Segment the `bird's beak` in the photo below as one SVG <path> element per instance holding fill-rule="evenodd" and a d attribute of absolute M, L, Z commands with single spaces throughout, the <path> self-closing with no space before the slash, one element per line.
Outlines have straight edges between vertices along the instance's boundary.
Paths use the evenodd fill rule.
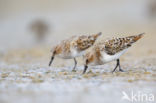
<path fill-rule="evenodd" d="M 49 63 L 49 65 L 50 67 L 53 61 L 54 57 L 53 54 Z"/>

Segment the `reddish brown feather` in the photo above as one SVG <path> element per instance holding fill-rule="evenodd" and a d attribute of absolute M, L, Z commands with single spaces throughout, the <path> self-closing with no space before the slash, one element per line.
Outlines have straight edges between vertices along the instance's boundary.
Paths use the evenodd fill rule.
<path fill-rule="evenodd" d="M 109 40 L 104 43 L 105 47 L 104 50 L 105 48 L 106 53 L 108 53 L 110 55 L 114 55 L 114 54 L 119 52 L 131 46 L 131 45 L 142 37 L 144 33 L 141 34 L 133 36 L 129 36 L 124 38 L 116 38 Z"/>

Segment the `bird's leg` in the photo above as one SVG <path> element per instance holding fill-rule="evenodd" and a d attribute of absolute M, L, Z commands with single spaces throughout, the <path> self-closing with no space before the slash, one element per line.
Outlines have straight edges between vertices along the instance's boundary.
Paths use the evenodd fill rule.
<path fill-rule="evenodd" d="M 51 59 L 49 63 L 49 65 L 50 67 L 54 59 L 55 53 L 55 51 L 51 57 Z"/>
<path fill-rule="evenodd" d="M 113 73 L 119 65 L 119 59 L 117 59 L 117 63 L 113 71 L 111 72 Z"/>
<path fill-rule="evenodd" d="M 88 67 L 87 63 L 88 65 L 88 60 L 87 58 L 86 63 L 84 67 L 83 73 L 84 75 L 86 71 Z"/>
<path fill-rule="evenodd" d="M 84 75 L 88 67 L 86 64 L 84 67 L 83 73 Z"/>
<path fill-rule="evenodd" d="M 76 69 L 75 71 L 77 64 L 76 58 L 74 58 L 74 66 L 72 71 L 74 71 L 75 73 Z"/>
<path fill-rule="evenodd" d="M 122 70 L 120 64 L 120 60 L 118 59 L 119 71 L 124 72 L 124 70 Z"/>

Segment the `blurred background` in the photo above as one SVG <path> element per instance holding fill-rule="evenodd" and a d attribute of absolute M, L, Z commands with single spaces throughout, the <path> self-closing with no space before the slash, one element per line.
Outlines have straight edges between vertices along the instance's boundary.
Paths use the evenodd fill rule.
<path fill-rule="evenodd" d="M 16 101 L 27 103 L 26 102 L 31 102 L 38 101 L 36 102 L 50 101 L 62 101 L 71 102 L 79 101 L 80 99 L 87 100 L 85 97 L 86 89 L 89 86 L 91 91 L 93 92 L 86 96 L 91 99 L 89 103 L 95 100 L 103 100 L 101 94 L 106 93 L 103 97 L 107 97 L 106 101 L 121 100 L 118 97 L 120 86 L 115 89 L 111 83 L 108 79 L 104 79 L 104 81 L 109 81 L 106 86 L 101 83 L 101 76 L 97 81 L 99 82 L 94 84 L 94 77 L 86 81 L 83 77 L 81 77 L 82 81 L 78 79 L 70 79 L 66 81 L 67 78 L 64 76 L 60 78 L 57 72 L 54 73 L 52 69 L 47 66 L 51 56 L 50 49 L 59 41 L 74 35 L 91 34 L 99 32 L 104 33 L 100 39 L 116 37 L 122 37 L 130 35 L 134 35 L 145 32 L 147 34 L 133 46 L 125 55 L 121 60 L 124 62 L 124 68 L 142 68 L 150 70 L 154 73 L 156 66 L 156 0 L 82 0 L 0 0 L 0 76 L 1 74 L 0 83 L 0 103 L 4 102 L 8 103 L 11 101 L 17 103 Z M 67 67 L 72 68 L 73 62 L 72 60 L 64 60 L 56 58 L 53 65 L 55 67 Z M 152 74 L 151 78 L 152 82 L 143 84 L 140 85 L 148 89 L 147 84 L 151 86 L 155 86 L 155 82 L 152 84 L 156 75 Z M 83 62 L 81 58 L 80 58 L 77 66 L 82 66 Z M 122 85 L 126 91 L 126 86 L 135 87 L 135 83 L 131 85 Z M 47 73 L 53 73 L 54 74 L 46 75 L 41 74 L 45 71 Z M 107 64 L 104 68 L 113 67 L 115 66 Z M 103 87 L 94 86 L 94 85 L 100 83 Z M 101 92 L 101 88 L 106 87 L 102 93 Z M 70 101 L 70 97 L 75 96 L 71 101 Z M 41 85 L 35 83 L 43 83 Z M 92 100 L 92 95 L 95 99 Z M 75 75 L 81 74 L 80 73 L 74 74 Z M 60 94 L 62 98 L 59 99 Z M 111 73 L 108 77 L 111 77 Z M 139 80 L 141 75 L 139 74 Z M 127 78 L 123 80 L 127 81 Z M 62 88 L 58 86 L 62 85 Z M 111 94 L 115 92 L 117 94 Z M 146 78 L 146 76 L 141 76 Z M 150 89 L 154 91 L 155 89 Z M 8 99 L 9 97 L 13 99 Z M 141 80 L 145 80 L 141 78 Z"/>
<path fill-rule="evenodd" d="M 110 0 L 98 0 L 96 1 L 82 0 L 77 1 L 73 0 L 26 0 L 0 0 L 0 44 L 1 50 L 18 47 L 28 47 L 33 46 L 37 44 L 42 44 L 51 45 L 56 42 L 72 35 L 89 34 L 98 32 L 102 31 L 104 36 L 124 35 L 133 35 L 144 32 L 149 36 L 154 35 L 155 31 L 156 21 L 156 0 L 116 0 L 118 1 Z"/>

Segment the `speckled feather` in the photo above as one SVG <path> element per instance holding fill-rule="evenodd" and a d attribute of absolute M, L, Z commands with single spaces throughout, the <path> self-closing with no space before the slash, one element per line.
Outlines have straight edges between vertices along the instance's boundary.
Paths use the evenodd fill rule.
<path fill-rule="evenodd" d="M 142 37 L 144 33 L 141 34 L 133 36 L 129 36 L 124 38 L 114 38 L 110 40 L 105 41 L 104 43 L 104 47 L 103 48 L 107 54 L 112 55 L 113 55 L 123 50 L 128 48 L 135 42 Z"/>
<path fill-rule="evenodd" d="M 76 39 L 78 40 L 73 41 L 77 44 L 76 45 L 77 50 L 81 51 L 87 49 L 92 46 L 97 38 L 101 33 L 98 34 L 86 36 L 82 35 L 84 36 L 80 36 Z"/>
<path fill-rule="evenodd" d="M 87 49 L 93 45 L 98 37 L 101 35 L 101 32 L 96 34 L 90 35 L 74 36 L 73 36 L 70 38 L 62 41 L 51 50 L 51 52 L 54 52 L 55 50 L 55 55 L 60 54 L 62 54 L 66 56 L 70 55 L 70 53 L 71 53 L 73 49 L 77 51 L 77 52 L 81 52 Z"/>
<path fill-rule="evenodd" d="M 95 45 L 93 47 L 90 51 L 86 53 L 84 57 L 86 58 L 86 64 L 92 64 L 94 65 L 99 64 L 103 64 L 110 61 L 114 60 L 120 57 L 131 45 L 142 37 L 144 33 L 141 34 L 133 36 L 129 36 L 124 38 L 115 38 L 108 40 L 99 42 Z"/>

